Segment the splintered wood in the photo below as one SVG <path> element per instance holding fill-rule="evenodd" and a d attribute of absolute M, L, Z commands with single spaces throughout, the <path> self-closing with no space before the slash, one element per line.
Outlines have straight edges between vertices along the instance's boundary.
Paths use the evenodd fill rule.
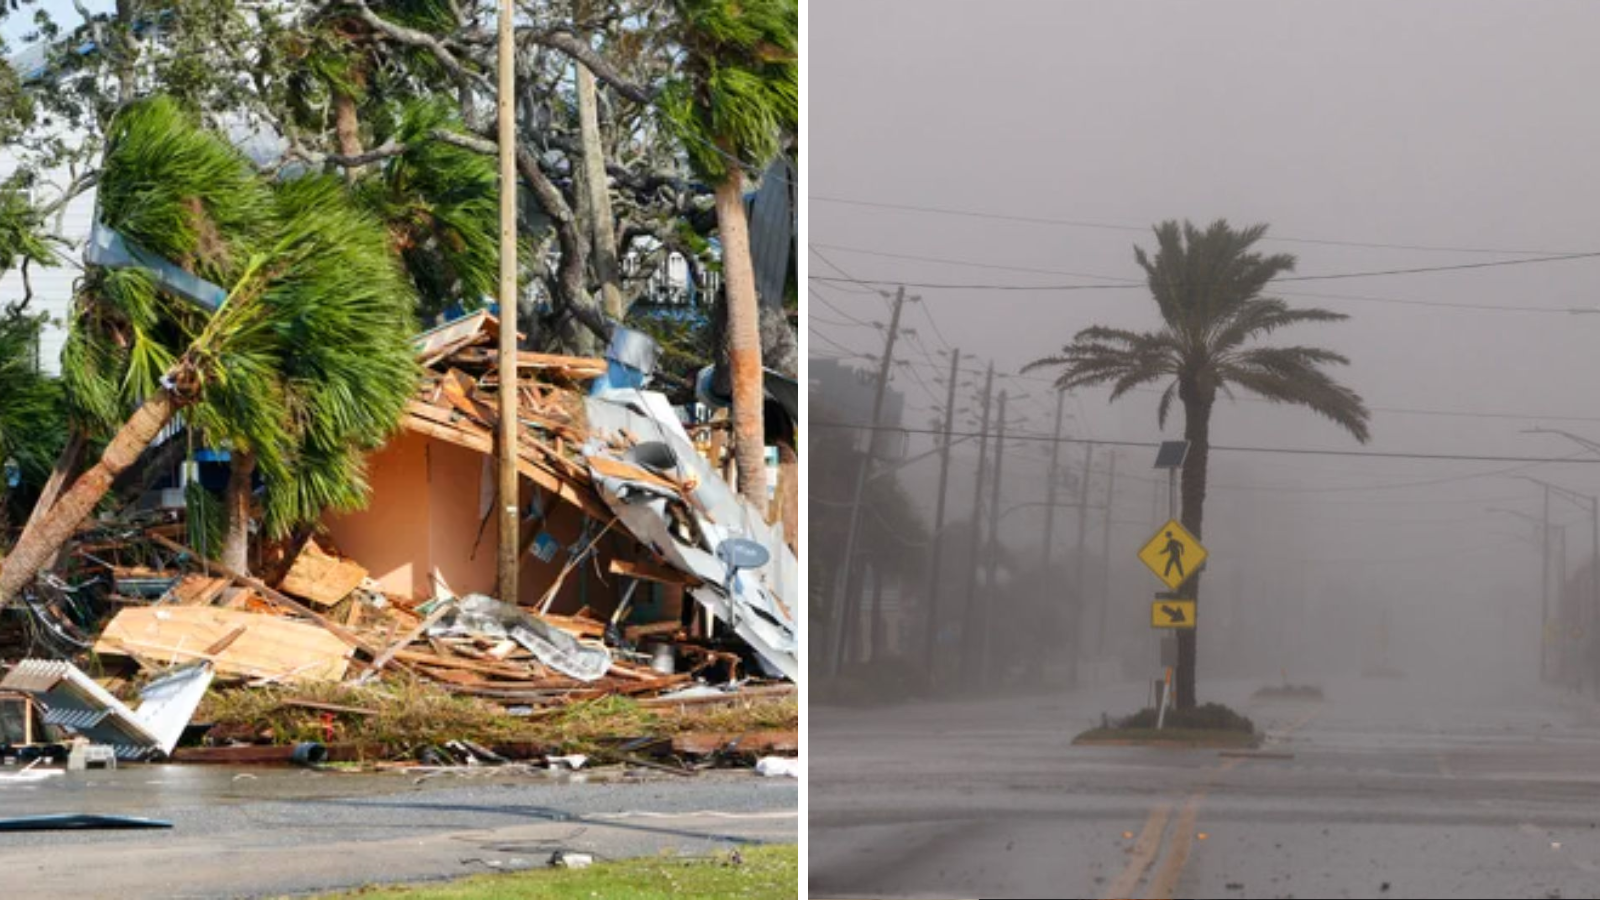
<path fill-rule="evenodd" d="M 309 541 L 279 586 L 284 593 L 303 598 L 324 607 L 334 606 L 351 593 L 368 576 L 368 571 L 355 562 L 331 556 L 323 552 L 314 541 Z"/>
<path fill-rule="evenodd" d="M 125 655 L 172 664 L 210 659 L 219 673 L 255 678 L 272 678 L 287 681 L 341 680 L 346 673 L 348 648 L 343 641 L 318 626 L 288 618 L 212 607 L 161 606 L 123 609 L 110 621 L 95 645 L 95 652 L 102 655 Z"/>

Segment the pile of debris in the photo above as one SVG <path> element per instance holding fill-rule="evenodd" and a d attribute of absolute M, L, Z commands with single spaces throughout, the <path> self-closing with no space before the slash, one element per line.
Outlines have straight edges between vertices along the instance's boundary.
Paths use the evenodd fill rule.
<path fill-rule="evenodd" d="M 714 687 L 778 685 L 798 677 L 797 564 L 778 523 L 731 491 L 715 427 L 700 427 L 696 440 L 662 395 L 641 389 L 624 341 L 603 360 L 520 353 L 515 382 L 519 404 L 523 571 L 520 597 L 493 598 L 496 506 L 491 473 L 503 376 L 493 347 L 498 323 L 481 312 L 418 337 L 417 349 L 425 374 L 398 435 L 369 461 L 374 495 L 367 511 L 325 520 L 319 536 L 259 547 L 265 579 L 229 568 L 189 546 L 183 508 L 133 509 L 83 528 L 57 565 L 0 625 L 0 660 L 37 656 L 77 660 L 101 676 L 95 690 L 119 693 L 153 676 L 201 668 L 220 684 L 255 686 L 371 681 L 389 674 L 405 675 L 526 713 L 609 695 L 657 699 Z M 98 698 L 128 755 L 170 750 L 168 710 L 159 741 L 125 708 L 106 703 Z M 18 665 L 0 684 L 51 707 L 50 678 L 85 681 L 34 661 Z"/>

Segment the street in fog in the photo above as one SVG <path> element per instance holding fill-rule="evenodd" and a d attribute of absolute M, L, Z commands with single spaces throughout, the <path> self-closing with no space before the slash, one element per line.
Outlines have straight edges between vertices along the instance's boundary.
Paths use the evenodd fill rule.
<path fill-rule="evenodd" d="M 814 708 L 810 802 L 810 889 L 812 897 L 1592 897 L 1600 873 L 1600 705 L 1550 687 L 1497 688 L 1472 677 L 1467 659 L 1463 671 L 1425 678 L 1329 680 L 1323 703 L 1251 702 L 1257 682 L 1215 682 L 1207 693 L 1250 715 L 1268 737 L 1255 751 L 1071 746 L 1072 736 L 1097 724 L 1100 710 L 1133 709 L 1143 700 L 1144 684 L 990 702 L 917 704 L 891 709 Z"/>

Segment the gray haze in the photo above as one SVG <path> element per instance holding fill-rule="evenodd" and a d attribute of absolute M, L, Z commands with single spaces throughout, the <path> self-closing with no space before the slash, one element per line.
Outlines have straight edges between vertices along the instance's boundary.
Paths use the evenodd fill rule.
<path fill-rule="evenodd" d="M 811 276 L 838 275 L 822 257 L 860 279 L 1009 284 L 1090 283 L 1089 275 L 1138 278 L 1131 247 L 1154 243 L 1145 232 L 965 218 L 843 205 L 825 197 L 1142 227 L 1166 218 L 1270 223 L 1276 237 L 1561 254 L 1600 250 L 1600 120 L 1594 115 L 1600 6 L 1588 2 L 1502 3 L 1092 3 L 815 0 L 808 4 L 809 230 Z M 1455 664 L 1532 679 L 1537 671 L 1539 558 L 1528 524 L 1486 506 L 1540 514 L 1539 490 L 1504 473 L 1513 463 L 1275 455 L 1214 452 L 1205 534 L 1213 556 L 1202 591 L 1201 698 L 1207 671 L 1303 673 L 1357 668 L 1387 607 L 1395 656 L 1409 669 Z M 1600 258 L 1520 266 L 1286 285 L 1278 296 L 1351 314 L 1348 323 L 1296 327 L 1271 340 L 1332 347 L 1353 361 L 1337 374 L 1374 406 L 1370 450 L 1545 457 L 1582 452 L 1560 436 L 1518 433 L 1543 424 L 1600 439 L 1600 317 L 1559 311 L 1600 305 Z M 1018 292 L 912 289 L 924 299 L 906 318 L 919 337 L 904 344 L 893 386 L 906 394 L 908 426 L 925 427 L 934 417 L 939 335 L 1008 372 L 1057 349 L 1087 324 L 1155 328 L 1156 310 L 1145 291 Z M 1112 547 L 1116 629 L 1144 635 L 1153 580 L 1131 558 L 1154 524 L 1152 450 L 1121 452 Z M 1214 444 L 1360 450 L 1350 436 L 1301 408 L 1272 407 L 1220 400 L 1211 433 Z M 1272 241 L 1266 249 L 1296 253 L 1300 276 L 1513 259 L 1515 254 L 1360 248 Z M 883 333 L 819 320 L 887 319 L 885 304 L 870 294 L 812 281 L 810 355 L 880 352 Z M 1068 401 L 1071 436 L 1140 442 L 1181 435 L 1181 407 L 1160 433 L 1151 392 L 1107 404 L 1105 390 L 1084 390 Z M 1004 504 L 1039 500 L 1048 447 L 1012 444 Z M 1006 383 L 1033 434 L 1051 429 L 1054 401 L 1046 382 L 1016 379 Z M 1557 500 L 1554 521 L 1568 524 L 1567 570 L 1575 571 L 1589 556 L 1588 512 Z M 1600 466 L 1562 463 L 1517 471 L 1600 494 Z M 955 517 L 968 513 L 976 448 L 959 449 L 950 493 Z M 1004 536 L 1021 552 L 1037 553 L 1041 512 L 1010 516 Z M 904 483 L 919 499 L 931 498 L 938 466 L 931 460 L 907 468 Z M 1221 659 L 1216 653 L 1224 626 L 1260 636 Z M 1074 514 L 1063 510 L 1056 531 L 1062 549 L 1074 541 Z M 937 258 L 939 263 L 865 255 L 859 250 Z M 1047 270 L 1053 274 L 956 265 L 952 261 Z M 1503 306 L 1512 310 L 1451 309 L 1421 303 Z M 1381 410 L 1509 414 L 1513 417 L 1422 414 Z"/>

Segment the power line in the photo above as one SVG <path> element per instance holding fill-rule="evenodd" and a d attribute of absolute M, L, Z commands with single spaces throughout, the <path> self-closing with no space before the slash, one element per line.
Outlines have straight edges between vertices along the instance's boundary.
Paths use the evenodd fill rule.
<path fill-rule="evenodd" d="M 808 286 L 808 293 L 835 313 L 843 317 L 850 322 L 863 327 L 878 327 L 874 323 L 857 318 L 834 304 L 824 297 L 813 288 Z M 808 315 L 807 319 L 814 318 Z"/>
<path fill-rule="evenodd" d="M 861 207 L 886 209 L 982 219 L 1104 230 L 1149 233 L 1151 229 L 1147 226 L 1002 214 L 968 210 L 866 201 L 815 195 L 809 195 L 808 200 Z M 1375 249 L 1389 249 L 1414 251 L 1514 255 L 1559 255 L 1552 251 L 1454 247 L 1277 236 L 1269 234 L 1261 239 L 1267 241 Z"/>
<path fill-rule="evenodd" d="M 1518 259 L 1436 266 L 1278 277 L 1273 282 L 1302 282 L 1403 275 L 1537 264 L 1600 257 L 1600 252 L 1581 253 Z M 811 275 L 811 279 L 829 282 L 843 282 L 864 285 L 890 285 L 928 289 L 1022 291 L 1058 291 L 1138 289 L 1146 286 L 1136 283 L 1095 285 L 1081 284 L 1028 285 L 968 284 L 925 282 L 888 281 Z"/>
<path fill-rule="evenodd" d="M 814 337 L 818 338 L 849 355 L 852 357 L 863 357 L 866 355 L 860 351 L 848 347 L 834 340 L 823 333 L 812 329 L 808 329 L 809 333 Z"/>
<path fill-rule="evenodd" d="M 1373 413 L 1485 419 L 1501 419 L 1521 421 L 1551 421 L 1600 422 L 1600 416 L 1586 416 L 1566 414 L 1525 413 L 1515 412 L 1453 410 L 1403 407 L 1369 406 L 1368 410 Z M 997 372 L 997 377 L 1033 381 L 1054 385 L 1055 379 L 1012 373 L 1003 375 Z M 1233 401 L 1272 405 L 1283 405 L 1269 399 L 1243 395 L 1232 397 Z M 1153 396 L 1160 395 L 1163 391 L 1153 388 L 1133 388 L 1131 392 Z M 962 368 L 958 372 L 963 374 L 982 375 L 982 370 Z M 1078 399 L 1078 391 L 1072 394 Z M 941 372 L 945 367 L 938 367 Z"/>
<path fill-rule="evenodd" d="M 1567 457 L 1530 457 L 1388 451 L 1362 451 L 1352 450 L 1210 445 L 1211 451 L 1272 453 L 1294 455 L 1311 455 L 1483 462 L 1512 462 L 1532 465 L 1565 463 L 1600 464 L 1600 458 L 1578 453 Z M 1006 441 L 1055 442 L 1061 443 L 1152 448 L 1159 446 L 1159 442 L 1077 438 L 1009 432 L 1005 434 Z M 939 430 L 883 426 L 876 427 L 857 423 L 814 421 L 810 425 L 818 427 L 882 431 L 889 430 L 913 433 L 944 434 Z M 985 435 L 979 432 L 951 432 L 951 437 L 980 437 Z M 987 437 L 997 437 L 997 433 L 989 433 Z"/>
<path fill-rule="evenodd" d="M 1035 274 L 1061 275 L 1117 282 L 1117 289 L 1137 287 L 1146 283 L 1138 278 L 1033 267 L 1007 265 L 912 254 L 895 253 L 824 244 L 814 245 L 834 250 L 870 256 L 926 262 L 944 265 Z M 1304 291 L 1273 291 L 1284 296 L 1339 300 L 1353 302 L 1486 311 L 1546 313 L 1566 315 L 1587 311 L 1571 307 L 1521 306 L 1502 304 L 1477 304 Z M 1277 282 L 1291 279 L 1281 278 Z"/>

